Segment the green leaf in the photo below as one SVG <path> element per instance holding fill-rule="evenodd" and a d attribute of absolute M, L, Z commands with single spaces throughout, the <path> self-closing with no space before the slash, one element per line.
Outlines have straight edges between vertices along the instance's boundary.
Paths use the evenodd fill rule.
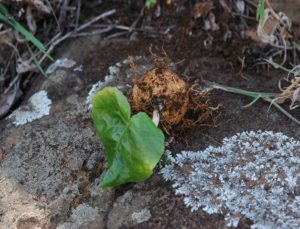
<path fill-rule="evenodd" d="M 294 47 L 299 51 L 300 51 L 300 44 L 296 43 L 297 42 L 292 42 Z"/>
<path fill-rule="evenodd" d="M 146 0 L 145 5 L 148 9 L 155 5 L 157 3 L 156 0 Z"/>
<path fill-rule="evenodd" d="M 46 73 L 39 62 L 38 61 L 35 55 L 32 50 L 28 44 L 26 44 L 27 46 L 27 48 L 35 64 L 40 72 L 44 77 L 48 78 L 47 74 Z"/>
<path fill-rule="evenodd" d="M 146 114 L 142 112 L 130 117 L 131 110 L 126 98 L 118 89 L 111 87 L 107 87 L 96 94 L 93 101 L 92 118 L 98 134 L 104 146 L 109 167 L 100 185 L 102 188 L 111 188 L 126 183 L 143 181 L 151 176 L 153 169 L 159 161 L 164 151 L 164 136 L 162 131 L 154 125 L 152 121 Z"/>
<path fill-rule="evenodd" d="M 265 7 L 265 0 L 259 0 L 258 3 L 256 14 L 257 19 L 259 20 L 259 24 L 261 24 L 261 26 L 264 21 Z"/>

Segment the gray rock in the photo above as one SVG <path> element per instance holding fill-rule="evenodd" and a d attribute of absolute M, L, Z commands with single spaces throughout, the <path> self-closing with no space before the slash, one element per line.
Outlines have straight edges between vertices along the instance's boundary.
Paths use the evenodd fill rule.
<path fill-rule="evenodd" d="M 94 208 L 86 204 L 81 204 L 75 209 L 73 209 L 72 214 L 70 218 L 70 222 L 67 222 L 62 224 L 57 227 L 57 229 L 71 229 L 90 228 L 102 228 L 103 224 L 103 218 L 102 216 L 98 214 L 98 208 Z"/>
<path fill-rule="evenodd" d="M 52 102 L 49 115 L 43 116 L 19 126 L 13 125 L 13 119 L 8 119 L 0 123 L 1 133 L 0 137 L 1 147 L 4 153 L 3 158 L 0 162 L 0 228 L 16 228 L 20 229 L 45 228 L 55 228 L 59 225 L 63 228 L 99 228 L 99 224 L 103 224 L 103 220 L 113 198 L 112 193 L 102 192 L 98 185 L 99 180 L 95 179 L 101 172 L 86 171 L 81 168 L 87 161 L 89 167 L 97 166 L 99 159 L 103 159 L 104 153 L 97 136 L 85 104 L 85 96 L 80 96 L 76 91 L 81 91 L 84 86 L 79 76 L 67 70 L 56 70 L 49 76 L 51 81 L 42 82 L 33 90 L 32 94 L 41 89 L 46 90 L 49 98 Z M 30 111 L 31 107 L 25 104 L 20 106 Z"/>
<path fill-rule="evenodd" d="M 52 102 L 49 114 L 18 126 L 13 125 L 13 119 L 9 119 L 5 122 L 0 123 L 1 133 L 0 140 L 4 158 L 0 162 L 0 228 L 59 228 L 63 229 L 103 228 L 108 221 L 107 228 L 117 228 L 124 225 L 133 225 L 146 220 L 149 212 L 139 215 L 147 205 L 151 197 L 129 191 L 118 198 L 114 204 L 114 191 L 104 191 L 98 186 L 104 171 L 97 171 L 97 166 L 104 161 L 104 152 L 94 128 L 86 102 L 86 94 L 79 94 L 85 87 L 80 76 L 81 72 L 76 72 L 66 69 L 54 69 L 48 77 L 52 80 L 42 82 L 33 89 L 32 94 L 43 89 Z M 110 80 L 110 86 L 117 82 L 119 86 L 127 90 L 133 74 L 128 61 L 126 59 L 110 67 L 107 72 L 117 78 Z M 19 109 L 25 108 L 30 112 L 31 107 L 24 104 Z M 118 78 L 123 78 L 124 72 L 127 76 L 122 84 Z M 146 61 L 137 56 L 136 61 Z M 130 218 L 132 214 L 137 214 L 134 219 Z M 145 71 L 146 67 L 138 70 Z"/>
<path fill-rule="evenodd" d="M 123 196 L 121 196 L 114 202 L 113 207 L 108 216 L 107 227 L 111 229 L 116 229 L 122 226 L 132 226 L 148 220 L 151 216 L 150 212 L 146 211 L 145 213 L 145 207 L 150 203 L 151 197 L 142 193 L 130 191 L 126 192 Z"/>

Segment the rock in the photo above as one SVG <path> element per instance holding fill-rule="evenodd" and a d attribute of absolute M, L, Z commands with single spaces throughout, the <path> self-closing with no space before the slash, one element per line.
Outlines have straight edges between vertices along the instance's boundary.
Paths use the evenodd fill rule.
<path fill-rule="evenodd" d="M 104 174 L 103 169 L 100 165 L 104 160 L 104 152 L 98 137 L 95 132 L 86 101 L 88 86 L 83 79 L 85 71 L 74 71 L 75 67 L 72 62 L 71 68 L 52 68 L 49 76 L 50 80 L 40 81 L 31 91 L 26 102 L 20 106 L 19 110 L 29 113 L 40 109 L 36 97 L 40 94 L 47 97 L 47 103 L 42 102 L 42 106 L 47 105 L 47 111 L 44 107 L 40 113 L 48 111 L 47 113 L 14 125 L 16 115 L 12 115 L 10 119 L 0 122 L 1 133 L 0 138 L 1 145 L 0 176 L 0 228 L 59 228 L 63 229 L 86 228 L 117 228 L 128 225 L 132 226 L 145 222 L 150 219 L 151 215 L 150 211 L 147 207 L 151 197 L 138 191 L 128 191 L 116 198 L 115 191 L 105 191 L 98 186 Z M 108 83 L 126 91 L 130 86 L 134 73 L 127 58 L 108 67 L 108 76 L 103 78 L 111 79 L 101 85 Z M 150 65 L 142 64 L 137 70 L 138 74 L 145 72 Z M 146 63 L 146 59 L 141 57 L 133 57 L 134 63 Z M 127 77 L 123 80 L 124 72 Z M 17 113 L 21 117 L 23 113 Z M 65 53 L 63 56 L 68 57 Z M 75 60 L 80 65 L 81 63 Z"/>
<path fill-rule="evenodd" d="M 1 173 L 0 178 L 0 185 L 1 189 L 0 196 L 0 228 L 25 228 L 23 229 L 39 228 L 47 222 L 46 216 L 46 212 L 41 204 L 36 199 L 32 194 L 28 193 L 26 189 L 20 184 L 13 180 L 4 177 Z"/>
<path fill-rule="evenodd" d="M 193 213 L 185 205 L 181 196 L 176 196 L 171 184 L 163 180 L 156 168 L 152 177 L 144 182 L 136 184 L 128 184 L 109 191 L 99 188 L 99 184 L 104 174 L 105 166 L 103 148 L 93 126 L 87 106 L 88 91 L 92 88 L 92 84 L 100 80 L 100 87 L 105 85 L 116 86 L 127 93 L 131 87 L 132 80 L 135 76 L 127 58 L 128 54 L 137 56 L 143 54 L 146 48 L 140 44 L 130 44 L 126 41 L 96 42 L 93 36 L 93 42 L 85 38 L 75 42 L 69 42 L 58 51 L 64 52 L 59 57 L 73 59 L 78 64 L 72 69 L 63 69 L 55 70 L 50 76 L 51 81 L 44 81 L 36 84 L 28 94 L 28 99 L 37 92 L 43 90 L 47 91 L 47 96 L 52 102 L 49 114 L 16 127 L 11 119 L 0 120 L 0 228 L 8 229 L 23 228 L 81 228 L 190 228 L 226 228 L 225 214 L 214 214 L 210 215 L 199 209 Z M 213 129 L 207 129 L 207 134 L 217 140 L 239 131 L 262 128 L 276 131 L 280 130 L 290 136 L 300 136 L 299 128 L 282 116 L 276 122 L 267 117 L 266 110 L 262 110 L 263 105 L 251 107 L 251 112 L 247 111 L 240 112 L 241 106 L 235 102 L 237 98 L 224 93 L 214 92 L 214 100 L 221 101 L 224 106 L 225 114 L 220 123 L 220 127 Z M 188 74 L 190 82 L 205 75 L 205 79 L 217 81 L 221 79 L 229 85 L 233 82 L 231 76 L 220 72 L 216 66 L 224 62 L 223 58 L 218 58 L 205 56 L 188 60 L 196 64 Z M 176 141 L 169 144 L 168 148 L 175 152 L 181 150 L 200 150 L 207 146 L 209 141 L 203 139 L 203 127 L 185 133 L 189 146 L 184 143 Z M 137 76 L 151 67 L 146 58 L 142 58 L 134 62 L 139 65 Z M 253 222 L 241 216 L 239 228 L 249 228 Z M 83 71 L 74 71 L 78 66 L 82 66 Z M 295 194 L 299 193 L 299 185 L 294 190 Z M 188 43 L 184 43 L 182 47 L 189 47 Z M 25 98 L 22 106 L 29 100 Z M 241 100 L 241 105 L 245 104 L 245 100 Z M 189 171 L 189 167 L 185 167 L 185 172 Z M 144 47 L 143 50 L 135 47 Z M 113 79 L 108 76 L 113 74 Z M 262 81 L 260 77 L 257 83 Z M 249 78 L 254 77 L 249 74 Z"/>
<path fill-rule="evenodd" d="M 58 226 L 57 229 L 69 229 L 92 228 L 90 229 L 97 228 L 103 228 L 103 216 L 99 215 L 98 213 L 99 209 L 98 208 L 94 208 L 86 204 L 81 204 L 75 209 L 73 209 L 72 214 L 70 218 L 70 222 L 65 223 Z"/>
<path fill-rule="evenodd" d="M 113 205 L 113 207 L 108 216 L 107 227 L 111 229 L 116 229 L 122 226 L 131 226 L 147 221 L 151 216 L 150 211 L 144 208 L 150 203 L 151 197 L 142 193 L 134 192 L 130 190 L 123 195 L 117 198 Z"/>
<path fill-rule="evenodd" d="M 18 117 L 24 117 L 31 112 L 47 113 L 47 115 L 40 115 L 36 118 L 25 119 L 24 123 L 12 118 L 0 123 L 1 132 L 0 139 L 1 144 L 0 177 L 0 228 L 22 228 L 26 229 L 41 228 L 54 228 L 58 226 L 62 228 L 99 228 L 99 224 L 103 226 L 103 220 L 112 200 L 113 196 L 100 191 L 98 178 L 102 171 L 88 171 L 82 170 L 82 166 L 87 162 L 90 169 L 95 166 L 104 158 L 104 153 L 94 129 L 85 101 L 86 95 L 78 93 L 85 87 L 81 79 L 82 73 L 74 72 L 70 69 L 54 70 L 49 76 L 51 80 L 42 82 L 31 92 L 34 96 L 18 108 Z M 37 92 L 47 97 L 47 100 L 39 100 Z M 10 117 L 17 117 L 16 114 Z M 19 126 L 14 126 L 14 122 Z"/>

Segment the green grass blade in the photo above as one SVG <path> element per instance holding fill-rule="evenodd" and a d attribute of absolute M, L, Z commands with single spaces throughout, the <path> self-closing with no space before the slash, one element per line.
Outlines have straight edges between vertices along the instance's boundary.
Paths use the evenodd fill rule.
<path fill-rule="evenodd" d="M 35 46 L 42 52 L 47 55 L 48 58 L 53 61 L 53 58 L 47 53 L 46 49 L 42 43 L 37 39 L 34 36 L 34 35 L 27 30 L 19 23 L 11 17 L 9 15 L 6 9 L 3 4 L 0 3 L 0 20 L 7 24 L 16 30 L 20 33 Z"/>
<path fill-rule="evenodd" d="M 258 3 L 256 14 L 257 20 L 258 18 L 259 24 L 263 25 L 261 24 L 264 22 L 265 6 L 265 0 L 259 0 Z"/>
<path fill-rule="evenodd" d="M 293 42 L 293 46 L 299 51 L 300 51 L 300 44 L 299 44 L 295 42 Z"/>
<path fill-rule="evenodd" d="M 156 0 L 146 0 L 145 5 L 148 9 L 155 5 L 157 3 Z"/>
<path fill-rule="evenodd" d="M 264 59 L 267 63 L 271 64 L 274 68 L 283 70 L 287 72 L 290 72 L 290 70 L 286 68 L 279 64 L 278 64 L 271 59 Z"/>
<path fill-rule="evenodd" d="M 225 86 L 208 81 L 204 81 L 206 85 L 207 85 L 213 88 L 218 89 L 237 94 L 249 96 L 256 98 L 249 104 L 245 106 L 248 107 L 252 105 L 260 98 L 270 103 L 270 106 L 268 110 L 269 110 L 272 105 L 276 107 L 276 108 L 290 119 L 298 124 L 300 124 L 300 121 L 293 116 L 283 108 L 277 103 L 275 101 L 279 94 L 271 93 L 269 93 L 253 92 L 241 89 L 230 87 Z"/>
<path fill-rule="evenodd" d="M 58 94 L 62 94 L 61 93 L 58 87 L 57 86 L 57 85 L 53 80 L 49 78 L 47 74 L 44 70 L 39 62 L 36 57 L 32 50 L 28 44 L 26 44 L 29 52 L 31 56 L 39 71 L 44 77 L 46 77 L 49 82 L 53 85 L 56 90 L 57 90 Z"/>
<path fill-rule="evenodd" d="M 244 106 L 243 107 L 243 108 L 247 108 L 251 106 L 258 101 L 261 97 L 259 96 L 257 96 L 253 101 L 248 104 Z"/>
<path fill-rule="evenodd" d="M 283 70 L 287 72 L 288 74 L 292 74 L 296 77 L 299 77 L 300 75 L 299 66 L 296 66 L 292 69 L 288 69 L 284 67 L 283 66 L 276 63 L 270 59 L 268 60 L 269 59 L 265 59 L 265 61 L 272 65 L 274 68 Z"/>
<path fill-rule="evenodd" d="M 207 81 L 203 81 L 205 84 L 211 87 L 216 89 L 220 89 L 225 91 L 237 94 L 244 95 L 251 97 L 257 98 L 258 97 L 274 97 L 280 95 L 276 93 L 272 93 L 256 92 L 250 91 L 242 89 L 231 87 L 226 86 L 218 84 L 213 82 Z"/>
<path fill-rule="evenodd" d="M 9 13 L 8 12 L 4 6 L 4 5 L 0 3 L 0 14 L 2 14 L 7 17 L 8 17 Z"/>
<path fill-rule="evenodd" d="M 35 55 L 32 50 L 28 44 L 26 44 L 30 54 L 32 58 L 38 69 L 41 73 L 41 74 L 47 78 L 48 78 L 47 74 L 46 73 L 43 69 L 39 62 L 38 61 Z"/>
<path fill-rule="evenodd" d="M 274 106 L 281 112 L 290 119 L 298 124 L 300 124 L 300 121 L 296 118 L 293 116 L 278 104 L 279 103 L 274 102 L 274 99 L 266 98 L 264 98 L 264 100 L 269 102 L 272 103 L 270 104 Z"/>

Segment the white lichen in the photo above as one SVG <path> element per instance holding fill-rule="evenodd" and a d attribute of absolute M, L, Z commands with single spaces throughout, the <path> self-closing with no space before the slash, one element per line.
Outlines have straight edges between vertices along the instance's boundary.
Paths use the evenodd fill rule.
<path fill-rule="evenodd" d="M 86 100 L 86 104 L 88 105 L 88 109 L 91 109 L 92 107 L 92 102 L 95 95 L 110 82 L 113 80 L 113 75 L 109 74 L 110 75 L 105 76 L 104 81 L 100 81 L 95 84 L 93 84 L 91 89 L 88 94 L 88 96 Z"/>
<path fill-rule="evenodd" d="M 184 203 L 194 211 L 201 209 L 210 214 L 217 213 L 224 213 L 227 226 L 237 227 L 241 215 L 253 220 L 252 228 L 300 228 L 300 152 L 300 142 L 295 140 L 280 133 L 274 133 L 270 131 L 251 131 L 239 133 L 230 138 L 224 138 L 222 147 L 209 147 L 202 151 L 195 152 L 189 151 L 183 151 L 170 160 L 170 152 L 168 152 L 168 157 L 167 164 L 161 168 L 161 173 L 165 180 L 171 180 L 176 194 L 184 195 Z"/>
<path fill-rule="evenodd" d="M 143 209 L 139 212 L 136 212 L 132 213 L 131 218 L 132 216 L 132 220 L 139 224 L 140 223 L 148 221 L 151 217 L 151 214 L 149 210 L 147 209 Z"/>
<path fill-rule="evenodd" d="M 48 98 L 47 92 L 45 90 L 41 90 L 30 97 L 26 105 L 24 105 L 20 107 L 11 114 L 8 118 L 13 118 L 15 119 L 13 123 L 17 126 L 22 125 L 40 118 L 46 115 L 49 115 L 52 101 Z"/>
<path fill-rule="evenodd" d="M 59 68 L 69 68 L 73 67 L 76 63 L 74 60 L 70 60 L 66 58 L 62 59 L 57 59 L 54 63 L 50 65 L 46 71 L 46 74 L 51 74 Z"/>
<path fill-rule="evenodd" d="M 118 62 L 108 68 L 108 74 L 105 76 L 103 81 L 98 81 L 97 83 L 93 84 L 91 90 L 90 90 L 86 99 L 86 103 L 89 109 L 93 108 L 92 107 L 92 102 L 95 95 L 102 89 L 107 86 L 114 86 L 118 88 L 119 90 L 124 91 L 129 91 L 131 88 L 132 79 L 133 75 L 137 74 L 138 75 L 143 75 L 140 73 L 143 73 L 151 67 L 151 65 L 147 64 L 145 58 L 140 56 L 133 56 L 135 57 L 130 57 L 122 61 Z M 131 63 L 132 64 L 136 65 L 137 69 L 132 69 Z M 110 85 L 113 84 L 115 85 Z"/>

